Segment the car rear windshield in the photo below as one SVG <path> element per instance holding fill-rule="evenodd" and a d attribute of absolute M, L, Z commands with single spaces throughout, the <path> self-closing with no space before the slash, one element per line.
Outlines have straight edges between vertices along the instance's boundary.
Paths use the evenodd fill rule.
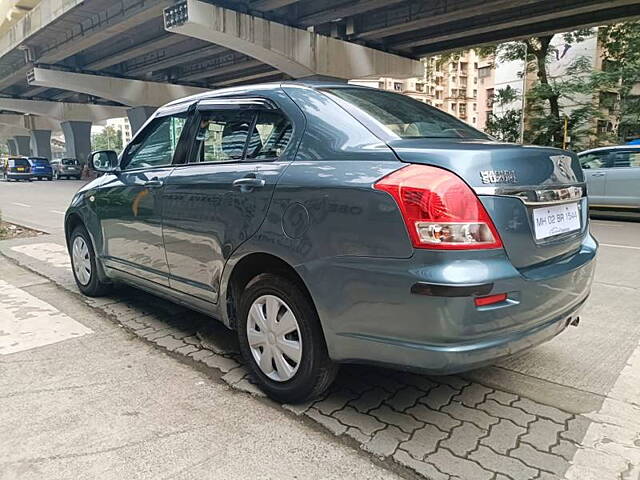
<path fill-rule="evenodd" d="M 30 165 L 27 159 L 9 159 L 9 165 L 19 167 L 29 167 Z"/>
<path fill-rule="evenodd" d="M 64 165 L 77 165 L 77 161 L 74 159 L 62 159 L 61 162 Z"/>
<path fill-rule="evenodd" d="M 459 120 L 433 107 L 404 95 L 374 89 L 342 87 L 335 87 L 322 90 L 361 110 L 401 138 L 452 138 L 485 139 L 489 137 Z"/>
<path fill-rule="evenodd" d="M 49 165 L 49 161 L 47 159 L 43 158 L 32 158 L 30 159 L 34 165 L 45 166 Z"/>

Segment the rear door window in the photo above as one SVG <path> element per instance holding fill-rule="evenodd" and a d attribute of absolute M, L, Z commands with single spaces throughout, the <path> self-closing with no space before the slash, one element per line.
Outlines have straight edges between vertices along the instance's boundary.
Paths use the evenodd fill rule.
<path fill-rule="evenodd" d="M 604 168 L 606 167 L 607 159 L 609 152 L 605 151 L 600 152 L 594 152 L 585 154 L 580 156 L 579 159 L 581 165 L 583 169 L 593 169 Z"/>
<path fill-rule="evenodd" d="M 257 115 L 257 119 L 249 141 L 246 156 L 246 160 L 263 160 L 274 159 L 280 157 L 291 140 L 293 129 L 291 122 L 281 113 L 276 111 L 260 111 Z"/>
<path fill-rule="evenodd" d="M 255 119 L 255 112 L 247 110 L 214 110 L 212 111 L 202 111 L 200 115 L 200 121 L 190 159 L 190 163 L 214 163 L 238 161 L 244 158 L 247 141 Z"/>
<path fill-rule="evenodd" d="M 640 167 L 640 150 L 636 151 L 616 151 L 613 156 L 612 163 L 612 168 L 636 167 Z"/>

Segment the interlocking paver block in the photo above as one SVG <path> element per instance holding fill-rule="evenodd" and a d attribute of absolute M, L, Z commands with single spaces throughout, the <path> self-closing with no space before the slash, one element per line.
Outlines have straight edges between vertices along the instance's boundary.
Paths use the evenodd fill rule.
<path fill-rule="evenodd" d="M 453 417 L 459 420 L 473 423 L 484 430 L 488 430 L 491 425 L 498 423 L 499 419 L 488 414 L 487 413 L 476 408 L 473 409 L 465 406 L 458 402 L 454 402 L 442 408 L 442 411 L 448 413 Z"/>
<path fill-rule="evenodd" d="M 446 414 L 429 408 L 421 404 L 419 404 L 411 408 L 405 412 L 428 424 L 434 425 L 444 432 L 449 432 L 456 426 L 461 424 L 461 421 L 457 420 Z"/>
<path fill-rule="evenodd" d="M 340 435 L 346 432 L 347 427 L 334 418 L 333 417 L 324 415 L 313 408 L 309 408 L 305 413 L 305 414 L 325 427 L 329 430 L 336 435 Z"/>
<path fill-rule="evenodd" d="M 393 425 L 390 425 L 384 429 L 377 432 L 370 441 L 363 445 L 364 449 L 376 455 L 384 457 L 392 455 L 396 450 L 399 444 L 409 438 L 409 434 L 405 433 Z"/>
<path fill-rule="evenodd" d="M 439 471 L 432 465 L 422 461 L 414 459 L 406 452 L 400 449 L 399 449 L 393 454 L 393 459 L 398 463 L 412 470 L 430 480 L 451 480 L 450 476 Z"/>
<path fill-rule="evenodd" d="M 519 409 L 503 405 L 493 400 L 488 400 L 476 407 L 495 417 L 505 418 L 512 421 L 518 425 L 525 427 L 535 420 L 535 416 L 527 413 Z"/>
<path fill-rule="evenodd" d="M 528 444 L 521 444 L 518 448 L 510 452 L 510 456 L 520 459 L 529 466 L 548 471 L 557 475 L 563 475 L 568 468 L 569 464 L 565 459 L 558 455 L 538 451 Z"/>
<path fill-rule="evenodd" d="M 174 351 L 181 347 L 187 345 L 181 340 L 179 340 L 169 335 L 167 335 L 154 341 L 157 345 L 162 347 L 170 351 Z"/>
<path fill-rule="evenodd" d="M 406 384 L 414 387 L 426 392 L 439 385 L 428 377 L 421 375 L 408 372 L 398 372 L 398 377 L 402 382 Z"/>
<path fill-rule="evenodd" d="M 367 435 L 363 433 L 358 429 L 353 427 L 349 427 L 346 432 L 346 435 L 358 441 L 361 445 L 370 441 L 372 437 L 371 435 Z"/>
<path fill-rule="evenodd" d="M 315 401 L 311 400 L 306 402 L 293 404 L 283 404 L 282 407 L 288 410 L 296 415 L 300 415 L 304 413 L 313 405 Z"/>
<path fill-rule="evenodd" d="M 210 367 L 215 368 L 225 373 L 229 374 L 233 370 L 238 368 L 239 364 L 233 359 L 221 356 L 221 355 L 214 354 L 207 357 L 202 360 L 206 365 Z M 241 372 L 237 372 L 238 374 Z M 231 382 L 227 380 L 226 381 Z"/>
<path fill-rule="evenodd" d="M 566 440 L 560 440 L 558 444 L 551 447 L 551 452 L 561 456 L 570 462 L 572 460 L 578 448 L 575 444 L 570 442 Z"/>
<path fill-rule="evenodd" d="M 481 444 L 489 446 L 498 453 L 506 454 L 509 449 L 516 448 L 518 437 L 526 432 L 526 428 L 517 425 L 509 420 L 501 419 L 499 422 L 491 427 L 489 436 L 482 439 Z"/>
<path fill-rule="evenodd" d="M 429 377 L 438 384 L 446 384 L 450 386 L 456 390 L 461 391 L 465 387 L 473 383 L 461 377 L 453 375 L 447 376 Z"/>
<path fill-rule="evenodd" d="M 374 388 L 365 392 L 357 399 L 351 402 L 350 405 L 351 405 L 361 412 L 365 413 L 375 408 L 378 408 L 386 399 L 391 398 L 393 394 L 379 387 Z"/>
<path fill-rule="evenodd" d="M 538 470 L 527 466 L 520 460 L 506 456 L 497 454 L 487 447 L 481 445 L 478 449 L 470 454 L 469 458 L 476 461 L 486 468 L 498 472 L 502 473 L 508 476 L 513 480 L 530 480 L 535 478 L 539 474 Z"/>
<path fill-rule="evenodd" d="M 395 409 L 395 410 L 402 411 L 416 404 L 417 400 L 421 397 L 425 395 L 425 392 L 416 388 L 412 386 L 410 386 L 400 390 L 392 397 L 385 402 Z"/>
<path fill-rule="evenodd" d="M 212 356 L 213 354 L 214 353 L 209 350 L 205 349 L 201 349 L 195 352 L 194 352 L 189 355 L 190 356 L 195 360 L 199 362 L 201 362 L 206 358 Z"/>
<path fill-rule="evenodd" d="M 196 352 L 200 349 L 197 346 L 189 344 L 187 344 L 175 350 L 176 353 L 179 353 L 183 355 L 188 355 Z"/>
<path fill-rule="evenodd" d="M 571 441 L 575 443 L 581 443 L 591 422 L 588 418 L 579 415 L 574 418 L 570 419 L 567 424 L 567 431 L 561 432 L 560 436 Z"/>
<path fill-rule="evenodd" d="M 358 397 L 357 393 L 352 392 L 348 390 L 342 389 L 331 393 L 328 397 L 315 403 L 314 408 L 318 409 L 322 414 L 329 415 L 338 410 L 342 409 L 350 401 Z"/>
<path fill-rule="evenodd" d="M 395 425 L 405 432 L 410 433 L 424 425 L 411 416 L 406 414 L 397 412 L 385 405 L 384 405 L 379 408 L 372 411 L 369 413 L 381 421 L 390 425 Z"/>
<path fill-rule="evenodd" d="M 190 336 L 188 336 L 182 339 L 188 344 L 199 346 L 201 345 L 201 343 L 198 337 L 194 335 Z"/>
<path fill-rule="evenodd" d="M 426 456 L 425 461 L 432 464 L 439 470 L 450 475 L 457 476 L 463 479 L 484 480 L 489 480 L 494 477 L 494 473 L 483 468 L 479 464 L 467 459 L 458 457 L 446 449 L 441 448 L 433 454 Z"/>
<path fill-rule="evenodd" d="M 454 389 L 450 386 L 445 384 L 441 384 L 430 391 L 427 395 L 420 399 L 420 402 L 433 409 L 437 410 L 450 403 L 453 397 L 457 395 L 459 391 Z"/>
<path fill-rule="evenodd" d="M 463 424 L 453 429 L 449 438 L 443 441 L 440 446 L 447 448 L 457 455 L 464 457 L 478 446 L 479 440 L 480 438 L 485 432 L 476 426 L 465 421 Z"/>
<path fill-rule="evenodd" d="M 266 394 L 256 385 L 250 382 L 247 378 L 244 378 L 233 384 L 233 388 L 250 394 L 254 396 L 262 397 L 266 397 Z"/>
<path fill-rule="evenodd" d="M 461 393 L 453 398 L 465 405 L 473 408 L 484 401 L 487 395 L 493 390 L 477 383 L 472 383 L 472 384 L 464 388 Z"/>
<path fill-rule="evenodd" d="M 332 415 L 340 421 L 340 422 L 346 425 L 352 426 L 357 428 L 365 434 L 372 435 L 377 431 L 385 427 L 386 426 L 371 415 L 363 414 L 351 407 L 348 406 Z"/>
<path fill-rule="evenodd" d="M 496 390 L 487 395 L 487 400 L 492 399 L 500 403 L 509 406 L 520 398 L 516 395 L 506 392 Z"/>
<path fill-rule="evenodd" d="M 380 375 L 378 379 L 374 384 L 386 390 L 391 393 L 395 393 L 406 386 L 406 385 L 399 380 L 390 374 L 386 375 Z"/>
<path fill-rule="evenodd" d="M 538 403 L 525 398 L 522 398 L 513 403 L 512 406 L 520 408 L 536 416 L 550 419 L 557 423 L 564 424 L 572 415 L 556 408 Z"/>
<path fill-rule="evenodd" d="M 440 430 L 433 425 L 425 425 L 425 426 L 415 431 L 410 439 L 401 444 L 401 448 L 407 451 L 416 459 L 423 459 L 428 454 L 435 452 L 439 442 L 447 437 L 447 433 Z"/>
<path fill-rule="evenodd" d="M 558 433 L 564 430 L 564 426 L 544 418 L 539 418 L 528 426 L 528 430 L 526 434 L 521 437 L 521 441 L 531 444 L 538 450 L 549 451 L 550 447 L 556 443 L 558 439 Z"/>

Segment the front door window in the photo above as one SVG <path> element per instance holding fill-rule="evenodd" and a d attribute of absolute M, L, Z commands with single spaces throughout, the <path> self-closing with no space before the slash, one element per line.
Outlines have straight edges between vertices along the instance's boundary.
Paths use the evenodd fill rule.
<path fill-rule="evenodd" d="M 163 166 L 171 164 L 181 133 L 186 122 L 187 114 L 185 112 L 179 114 L 155 118 L 135 140 L 127 147 L 123 169 L 127 170 L 143 168 Z"/>

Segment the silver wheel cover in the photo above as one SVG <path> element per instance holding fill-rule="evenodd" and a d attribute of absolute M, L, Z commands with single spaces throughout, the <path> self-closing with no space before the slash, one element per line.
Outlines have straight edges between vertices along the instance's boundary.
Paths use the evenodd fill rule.
<path fill-rule="evenodd" d="M 72 246 L 72 262 L 76 278 L 80 284 L 84 286 L 88 285 L 91 279 L 91 265 L 89 249 L 85 241 L 81 236 L 77 236 L 74 240 Z"/>
<path fill-rule="evenodd" d="M 302 358 L 302 339 L 300 329 L 296 317 L 286 303 L 278 297 L 273 295 L 263 295 L 255 300 L 251 306 L 247 318 L 247 339 L 253 357 L 260 370 L 269 378 L 278 382 L 284 382 L 293 378 L 297 371 Z"/>

